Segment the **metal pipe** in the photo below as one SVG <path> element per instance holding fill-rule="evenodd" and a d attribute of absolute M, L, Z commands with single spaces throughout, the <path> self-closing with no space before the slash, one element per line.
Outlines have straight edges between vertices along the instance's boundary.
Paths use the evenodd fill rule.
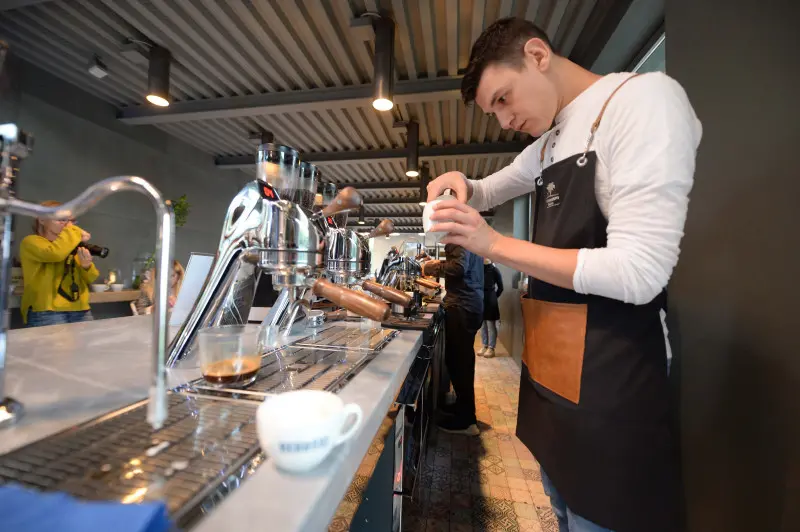
<path fill-rule="evenodd" d="M 157 225 L 156 260 L 157 265 L 155 294 L 153 339 L 153 371 L 148 408 L 148 421 L 155 430 L 161 428 L 167 416 L 166 358 L 168 341 L 168 308 L 169 282 L 173 255 L 174 215 L 172 208 L 164 199 L 160 192 L 143 178 L 134 176 L 110 177 L 91 186 L 76 198 L 60 206 L 48 207 L 11 198 L 0 198 L 0 212 L 12 213 L 32 217 L 51 219 L 71 219 L 83 214 L 109 195 L 119 192 L 130 191 L 138 192 L 149 197 L 158 217 Z M 0 334 L 4 339 L 6 326 L 4 321 L 0 327 Z M 5 347 L 4 343 L 0 347 L 4 356 Z"/>

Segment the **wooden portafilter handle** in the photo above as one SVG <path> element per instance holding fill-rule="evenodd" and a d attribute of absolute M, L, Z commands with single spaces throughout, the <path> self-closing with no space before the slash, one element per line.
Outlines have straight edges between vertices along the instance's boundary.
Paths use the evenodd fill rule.
<path fill-rule="evenodd" d="M 387 235 L 394 231 L 394 226 L 392 221 L 388 219 L 384 219 L 369 233 L 368 238 L 372 238 Z"/>
<path fill-rule="evenodd" d="M 414 280 L 417 284 L 425 288 L 433 289 L 437 289 L 441 287 L 440 283 L 427 279 L 422 278 L 418 278 Z"/>
<path fill-rule="evenodd" d="M 373 281 L 365 280 L 362 284 L 362 288 L 394 304 L 397 304 L 406 307 L 410 306 L 413 296 L 397 289 L 379 284 Z"/>
<path fill-rule="evenodd" d="M 319 279 L 314 282 L 312 290 L 314 294 L 327 299 L 335 304 L 359 315 L 375 321 L 385 321 L 392 314 L 388 304 L 372 298 L 365 294 L 336 285 L 324 279 Z"/>
<path fill-rule="evenodd" d="M 322 210 L 322 215 L 326 217 L 334 215 L 343 211 L 351 210 L 359 208 L 363 202 L 362 196 L 352 187 L 347 187 L 340 190 L 331 203 Z"/>

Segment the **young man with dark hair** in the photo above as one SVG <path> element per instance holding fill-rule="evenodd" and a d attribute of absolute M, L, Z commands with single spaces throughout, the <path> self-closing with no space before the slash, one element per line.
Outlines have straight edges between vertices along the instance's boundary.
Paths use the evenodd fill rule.
<path fill-rule="evenodd" d="M 459 172 L 444 173 L 428 185 L 429 201 L 449 187 L 459 198 L 437 204 L 431 230 L 449 233 L 444 240 L 531 276 L 523 307 L 526 335 L 520 390 L 517 435 L 540 462 L 543 481 L 562 531 L 672 532 L 680 529 L 678 442 L 672 428 L 668 379 L 670 352 L 665 321 L 666 287 L 677 261 L 702 129 L 681 86 L 663 73 L 595 75 L 556 53 L 543 32 L 529 21 L 505 18 L 490 26 L 474 45 L 462 85 L 463 99 L 496 116 L 502 127 L 525 132 L 538 139 L 505 168 L 479 181 L 471 181 Z M 536 191 L 532 243 L 500 235 L 487 225 L 478 212 L 532 191 Z"/>

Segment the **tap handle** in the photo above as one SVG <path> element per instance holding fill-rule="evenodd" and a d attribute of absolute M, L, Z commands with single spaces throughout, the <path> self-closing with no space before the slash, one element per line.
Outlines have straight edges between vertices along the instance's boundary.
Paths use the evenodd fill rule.
<path fill-rule="evenodd" d="M 367 295 L 334 284 L 324 279 L 317 279 L 313 285 L 313 294 L 326 298 L 335 304 L 359 315 L 377 321 L 383 321 L 387 319 L 391 312 L 389 307 L 384 302 L 374 299 Z"/>
<path fill-rule="evenodd" d="M 362 288 L 367 291 L 379 296 L 391 303 L 398 304 L 404 307 L 410 306 L 413 296 L 397 289 L 379 284 L 373 281 L 365 280 L 362 284 Z"/>
<path fill-rule="evenodd" d="M 394 226 L 392 221 L 388 219 L 384 219 L 369 233 L 368 238 L 371 238 L 390 234 L 394 230 Z"/>
<path fill-rule="evenodd" d="M 418 278 L 414 280 L 419 286 L 430 289 L 438 289 L 442 286 L 437 282 L 427 279 L 422 278 Z"/>
<path fill-rule="evenodd" d="M 344 211 L 353 210 L 358 208 L 362 205 L 363 201 L 362 197 L 354 187 L 346 187 L 341 190 L 331 202 L 330 204 L 323 208 L 322 215 L 326 217 L 331 216 Z"/>

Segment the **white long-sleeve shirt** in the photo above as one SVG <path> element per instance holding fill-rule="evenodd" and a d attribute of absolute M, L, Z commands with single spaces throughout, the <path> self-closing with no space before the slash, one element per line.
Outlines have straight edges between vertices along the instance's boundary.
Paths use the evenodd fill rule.
<path fill-rule="evenodd" d="M 695 156 L 702 134 L 702 128 L 682 87 L 673 79 L 662 73 L 650 73 L 633 78 L 614 95 L 605 112 L 591 148 L 598 156 L 595 180 L 595 192 L 599 207 L 608 221 L 606 248 L 580 249 L 572 283 L 577 293 L 598 295 L 636 304 L 643 304 L 652 300 L 667 284 L 678 259 L 695 167 Z M 591 127 L 608 97 L 631 73 L 614 73 L 601 78 L 565 107 L 556 118 L 554 127 L 516 157 L 510 165 L 481 180 L 472 180 L 473 192 L 470 205 L 482 211 L 534 190 L 536 180 L 549 165 L 584 151 Z M 546 140 L 544 164 L 540 164 L 540 151 Z"/>

